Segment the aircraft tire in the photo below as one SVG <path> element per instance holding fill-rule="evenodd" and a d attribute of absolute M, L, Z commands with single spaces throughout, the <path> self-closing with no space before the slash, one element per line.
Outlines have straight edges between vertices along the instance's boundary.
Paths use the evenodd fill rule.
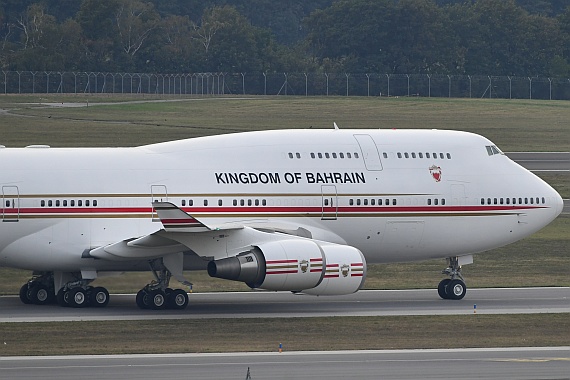
<path fill-rule="evenodd" d="M 149 309 L 148 294 L 147 290 L 142 289 L 137 293 L 136 298 L 136 302 L 137 306 L 141 309 Z"/>
<path fill-rule="evenodd" d="M 75 308 L 82 308 L 88 306 L 89 302 L 89 298 L 88 298 L 86 290 L 82 288 L 78 287 L 79 288 L 74 288 L 69 291 L 68 294 L 68 301 L 69 305 Z"/>
<path fill-rule="evenodd" d="M 161 310 L 166 308 L 168 304 L 166 295 L 162 290 L 158 289 L 159 290 L 154 290 L 152 291 L 148 294 L 149 304 L 152 309 L 157 310 Z"/>
<path fill-rule="evenodd" d="M 29 299 L 28 295 L 29 287 L 27 283 L 20 288 L 19 295 L 21 302 L 25 304 L 32 304 L 32 301 Z"/>
<path fill-rule="evenodd" d="M 30 286 L 27 294 L 27 297 L 33 304 L 40 305 L 50 304 L 53 298 L 49 290 L 45 285 L 41 284 L 34 284 Z"/>
<path fill-rule="evenodd" d="M 109 293 L 106 288 L 102 287 L 95 287 L 91 290 L 90 297 L 91 305 L 95 307 L 101 308 L 106 306 L 109 302 L 110 298 Z"/>
<path fill-rule="evenodd" d="M 446 286 L 447 293 L 449 298 L 453 300 L 459 300 L 463 299 L 466 293 L 466 286 L 464 282 L 458 279 L 457 279 L 449 281 L 451 282 Z"/>
<path fill-rule="evenodd" d="M 184 290 L 180 289 L 175 289 L 167 296 L 168 302 L 168 308 L 176 310 L 182 310 L 186 308 L 189 302 L 188 295 Z"/>
<path fill-rule="evenodd" d="M 451 279 L 445 279 L 441 281 L 438 286 L 438 295 L 443 299 L 449 299 L 449 296 L 447 292 L 447 288 L 449 284 L 451 281 Z"/>
<path fill-rule="evenodd" d="M 64 291 L 63 289 L 60 289 L 56 296 L 56 301 L 59 306 L 64 307 L 68 307 L 70 306 L 68 302 L 69 296 L 68 291 Z"/>

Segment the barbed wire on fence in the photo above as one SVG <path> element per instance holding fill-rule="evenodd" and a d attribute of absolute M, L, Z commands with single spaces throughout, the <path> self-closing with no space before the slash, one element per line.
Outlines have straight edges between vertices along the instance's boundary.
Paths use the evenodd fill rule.
<path fill-rule="evenodd" d="M 29 71 L 2 71 L 1 86 L 5 94 L 143 94 L 166 95 L 224 95 L 228 94 L 251 95 L 341 96 L 436 97 L 570 100 L 570 79 L 564 78 L 464 75 L 406 74 L 307 73 L 182 73 L 172 74 L 138 73 L 77 72 Z"/>

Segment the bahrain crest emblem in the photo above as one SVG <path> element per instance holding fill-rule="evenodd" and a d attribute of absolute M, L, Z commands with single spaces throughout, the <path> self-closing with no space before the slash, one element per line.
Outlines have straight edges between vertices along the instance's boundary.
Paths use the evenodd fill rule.
<path fill-rule="evenodd" d="M 303 260 L 299 263 L 302 273 L 306 273 L 309 268 L 309 261 L 305 260 Z"/>
<path fill-rule="evenodd" d="M 432 165 L 429 169 L 430 172 L 432 176 L 436 182 L 440 182 L 442 177 L 442 172 L 441 167 L 434 165 Z"/>

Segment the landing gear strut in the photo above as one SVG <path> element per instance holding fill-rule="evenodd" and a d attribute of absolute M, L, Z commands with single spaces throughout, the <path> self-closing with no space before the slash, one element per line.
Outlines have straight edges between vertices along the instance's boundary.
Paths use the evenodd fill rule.
<path fill-rule="evenodd" d="M 463 277 L 461 273 L 461 264 L 472 263 L 472 257 L 470 256 L 466 258 L 456 257 L 451 257 L 447 258 L 448 266 L 442 273 L 450 276 L 451 278 L 442 280 L 438 286 L 438 294 L 443 299 L 460 300 L 464 298 L 467 288 Z"/>
<path fill-rule="evenodd" d="M 137 293 L 136 298 L 137 306 L 142 309 L 152 309 L 156 310 L 169 309 L 176 309 L 181 310 L 186 308 L 189 301 L 187 293 L 181 289 L 173 289 L 169 288 L 169 284 L 172 274 L 166 267 L 161 259 L 158 259 L 149 261 L 150 268 L 155 278 L 152 282 L 148 284 Z"/>

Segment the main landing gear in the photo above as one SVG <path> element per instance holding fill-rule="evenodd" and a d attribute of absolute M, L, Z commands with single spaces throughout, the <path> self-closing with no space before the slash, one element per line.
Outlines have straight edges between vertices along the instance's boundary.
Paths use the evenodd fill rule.
<path fill-rule="evenodd" d="M 81 308 L 89 306 L 96 307 L 105 307 L 109 301 L 109 292 L 104 287 L 93 287 L 88 284 L 94 280 L 75 279 L 62 284 L 56 296 L 55 287 L 54 272 L 36 273 L 26 284 L 21 287 L 19 294 L 20 299 L 23 303 L 28 304 L 44 305 L 57 303 L 59 305 L 65 307 L 70 307 Z M 62 277 L 70 277 L 74 274 L 65 274 L 57 273 Z M 78 273 L 74 277 L 81 277 Z"/>
<path fill-rule="evenodd" d="M 151 270 L 155 278 L 152 282 L 148 284 L 137 293 L 136 298 L 137 306 L 142 309 L 152 309 L 156 310 L 169 309 L 174 309 L 181 310 L 186 308 L 189 301 L 187 293 L 181 289 L 173 289 L 169 288 L 169 284 L 172 274 L 165 266 L 161 259 L 149 261 Z"/>
<path fill-rule="evenodd" d="M 464 298 L 467 288 L 463 277 L 461 273 L 461 264 L 472 263 L 472 257 L 470 256 L 466 258 L 456 257 L 451 257 L 447 258 L 448 266 L 442 273 L 450 276 L 451 278 L 442 280 L 438 286 L 438 294 L 443 299 L 460 300 Z"/>
<path fill-rule="evenodd" d="M 55 302 L 55 295 L 53 283 L 53 273 L 44 273 L 36 274 L 34 273 L 33 277 L 25 284 L 20 288 L 19 295 L 21 302 L 25 304 L 33 304 L 40 305 L 51 304 Z"/>
<path fill-rule="evenodd" d="M 59 305 L 65 307 L 83 308 L 88 306 L 101 308 L 106 306 L 108 303 L 110 298 L 108 290 L 103 287 L 93 287 L 83 283 L 84 279 L 78 282 L 66 284 L 58 293 L 56 298 Z"/>

